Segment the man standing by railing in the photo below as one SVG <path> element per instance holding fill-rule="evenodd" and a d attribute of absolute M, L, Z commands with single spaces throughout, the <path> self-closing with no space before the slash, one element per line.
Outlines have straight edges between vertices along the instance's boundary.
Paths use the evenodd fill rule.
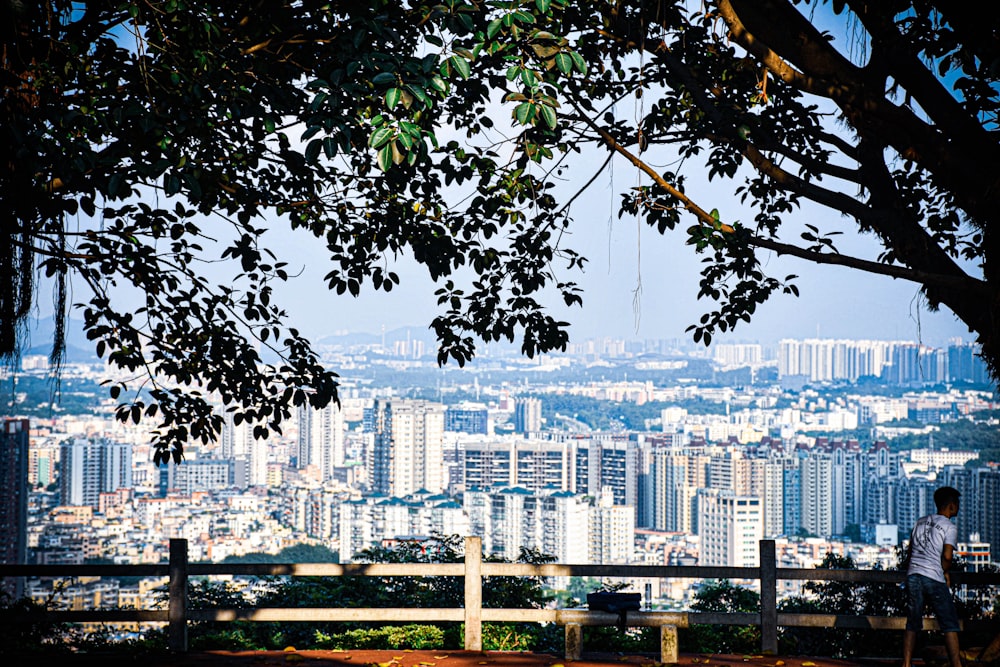
<path fill-rule="evenodd" d="M 951 667 L 961 667 L 958 636 L 959 626 L 956 608 L 951 594 L 949 572 L 957 539 L 957 526 L 950 520 L 959 513 L 959 491 L 951 487 L 942 487 L 935 490 L 934 497 L 937 513 L 922 517 L 916 523 L 911 533 L 908 550 L 907 587 L 909 608 L 904 639 L 902 667 L 910 667 L 918 631 L 922 628 L 924 603 L 930 604 L 945 639 L 945 644 Z"/>

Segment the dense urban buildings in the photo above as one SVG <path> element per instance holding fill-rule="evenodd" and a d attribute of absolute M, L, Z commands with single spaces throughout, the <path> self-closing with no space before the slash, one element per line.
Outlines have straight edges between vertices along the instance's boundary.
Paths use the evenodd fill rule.
<path fill-rule="evenodd" d="M 717 345 L 706 353 L 672 351 L 668 344 L 593 342 L 583 352 L 532 360 L 498 357 L 431 397 L 424 387 L 407 387 L 402 369 L 420 369 L 420 347 L 409 339 L 399 360 L 381 352 L 366 364 L 385 363 L 394 373 L 393 385 L 344 379 L 342 403 L 319 410 L 302 408 L 283 434 L 255 441 L 251 426 L 227 419 L 218 444 L 192 443 L 181 465 L 153 466 L 147 434 L 109 418 L 113 407 L 95 399 L 98 414 L 6 420 L 0 454 L 6 493 L 0 519 L 6 559 L 43 563 L 160 562 L 170 537 L 188 538 L 195 559 L 215 560 L 255 552 L 272 553 L 301 542 L 325 546 L 346 563 L 368 547 L 440 535 L 480 535 L 486 553 L 513 560 L 527 548 L 569 563 L 645 563 L 756 566 L 760 539 L 775 538 L 785 566 L 812 567 L 826 552 L 849 553 L 863 563 L 891 566 L 897 546 L 918 517 L 932 510 L 933 488 L 948 483 L 963 492 L 963 509 L 957 520 L 963 552 L 977 563 L 996 562 L 1000 535 L 1000 466 L 948 441 L 943 425 L 976 422 L 997 427 L 992 387 L 974 385 L 981 373 L 963 344 L 936 351 L 914 344 L 879 341 L 782 341 L 770 351 L 757 344 Z M 353 350 L 329 361 L 362 370 L 363 353 Z M 610 377 L 572 380 L 573 369 L 592 364 Z M 861 380 L 894 390 L 868 394 L 852 386 Z M 908 437 L 928 437 L 924 446 L 899 446 Z M 655 594 L 676 597 L 679 591 L 663 589 Z"/>

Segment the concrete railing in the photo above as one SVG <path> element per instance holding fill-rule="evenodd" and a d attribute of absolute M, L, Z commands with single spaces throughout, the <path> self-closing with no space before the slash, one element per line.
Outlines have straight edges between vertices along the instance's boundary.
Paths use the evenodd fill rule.
<path fill-rule="evenodd" d="M 661 662 L 677 662 L 677 629 L 696 624 L 761 626 L 761 650 L 765 653 L 777 653 L 779 627 L 813 627 L 903 630 L 905 618 L 896 617 L 777 613 L 777 580 L 841 581 L 863 583 L 901 583 L 905 576 L 899 571 L 777 568 L 774 540 L 760 541 L 760 567 L 530 564 L 483 562 L 480 537 L 465 537 L 464 563 L 282 564 L 213 564 L 188 562 L 187 540 L 171 539 L 168 565 L 0 565 L 0 577 L 169 576 L 167 610 L 124 610 L 48 611 L 45 618 L 54 622 L 122 623 L 159 622 L 168 624 L 168 647 L 173 651 L 186 652 L 188 621 L 331 622 L 463 622 L 466 650 L 482 650 L 482 622 L 549 622 L 565 626 L 567 658 L 578 658 L 582 650 L 582 626 L 608 626 L 618 624 L 618 615 L 611 612 L 569 609 L 482 608 L 483 577 L 506 576 L 633 578 L 682 578 L 760 580 L 761 602 L 760 613 L 723 613 L 636 611 L 626 616 L 629 627 L 661 627 Z M 439 576 L 464 577 L 464 602 L 462 608 L 252 608 L 197 610 L 187 609 L 188 577 L 212 575 L 261 576 L 377 576 L 386 577 Z M 954 573 L 953 584 L 1000 585 L 1000 573 Z M 15 622 L 28 620 L 4 614 L 0 622 Z M 924 629 L 937 629 L 936 621 L 927 617 Z"/>

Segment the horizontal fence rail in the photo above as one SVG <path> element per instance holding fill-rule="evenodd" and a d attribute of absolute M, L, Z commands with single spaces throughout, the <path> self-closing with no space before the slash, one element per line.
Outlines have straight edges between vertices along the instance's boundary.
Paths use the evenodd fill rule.
<path fill-rule="evenodd" d="M 95 623 L 155 622 L 168 624 L 168 647 L 175 652 L 187 652 L 187 623 L 206 621 L 305 622 L 464 622 L 466 650 L 482 650 L 482 622 L 556 623 L 566 628 L 566 657 L 578 658 L 582 649 L 581 626 L 616 626 L 620 619 L 616 613 L 578 609 L 482 608 L 482 578 L 495 576 L 727 579 L 760 581 L 761 613 L 732 613 L 635 611 L 627 614 L 627 626 L 661 628 L 661 662 L 677 662 L 677 629 L 697 624 L 722 625 L 756 625 L 761 627 L 761 650 L 766 653 L 777 653 L 777 627 L 795 627 L 894 630 L 904 630 L 905 618 L 824 614 L 778 613 L 776 600 L 777 580 L 838 581 L 860 583 L 903 583 L 906 574 L 896 571 L 792 568 L 776 568 L 774 540 L 760 541 L 760 567 L 532 564 L 483 562 L 479 537 L 466 537 L 464 563 L 247 564 L 188 563 L 187 540 L 171 539 L 169 564 L 123 565 L 0 565 L 0 577 L 40 577 L 63 578 L 94 576 L 169 577 L 167 610 L 46 610 L 44 619 L 56 622 Z M 190 576 L 282 576 L 317 577 L 366 576 L 395 577 L 462 577 L 464 581 L 464 606 L 459 608 L 255 608 L 192 610 L 187 609 L 187 583 Z M 952 573 L 952 583 L 979 586 L 1000 585 L 1000 573 Z M 37 622 L 37 616 L 3 613 L 0 622 Z M 937 629 L 936 619 L 925 618 L 924 629 Z"/>

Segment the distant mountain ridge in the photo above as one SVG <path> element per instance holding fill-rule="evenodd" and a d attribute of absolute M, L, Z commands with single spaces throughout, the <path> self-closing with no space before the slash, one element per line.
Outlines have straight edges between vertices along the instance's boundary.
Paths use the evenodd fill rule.
<path fill-rule="evenodd" d="M 415 341 L 421 341 L 428 345 L 435 344 L 435 338 L 426 327 L 406 326 L 387 331 L 383 334 L 366 332 L 350 332 L 323 336 L 313 341 L 316 345 L 372 345 L 381 343 L 384 337 L 385 344 L 389 345 L 406 340 Z"/>
<path fill-rule="evenodd" d="M 426 327 L 406 326 L 380 333 L 362 332 L 352 332 L 327 335 L 316 338 L 312 342 L 318 346 L 331 345 L 354 346 L 359 345 L 375 345 L 383 342 L 389 346 L 401 341 L 421 341 L 430 346 L 437 345 L 434 337 Z M 70 318 L 67 322 L 66 361 L 72 363 L 95 363 L 100 360 L 94 351 L 95 345 L 85 336 L 82 320 Z M 28 343 L 23 355 L 43 355 L 48 356 L 51 352 L 55 328 L 54 318 L 50 316 L 32 319 L 29 324 Z"/>
<path fill-rule="evenodd" d="M 94 349 L 94 344 L 86 338 L 83 329 L 83 321 L 70 318 L 66 324 L 66 346 L 65 361 L 72 363 L 94 363 L 100 360 Z M 55 319 L 50 316 L 43 318 L 35 318 L 29 323 L 28 336 L 28 345 L 24 351 L 23 355 L 43 355 L 47 356 L 51 353 L 55 330 Z"/>

